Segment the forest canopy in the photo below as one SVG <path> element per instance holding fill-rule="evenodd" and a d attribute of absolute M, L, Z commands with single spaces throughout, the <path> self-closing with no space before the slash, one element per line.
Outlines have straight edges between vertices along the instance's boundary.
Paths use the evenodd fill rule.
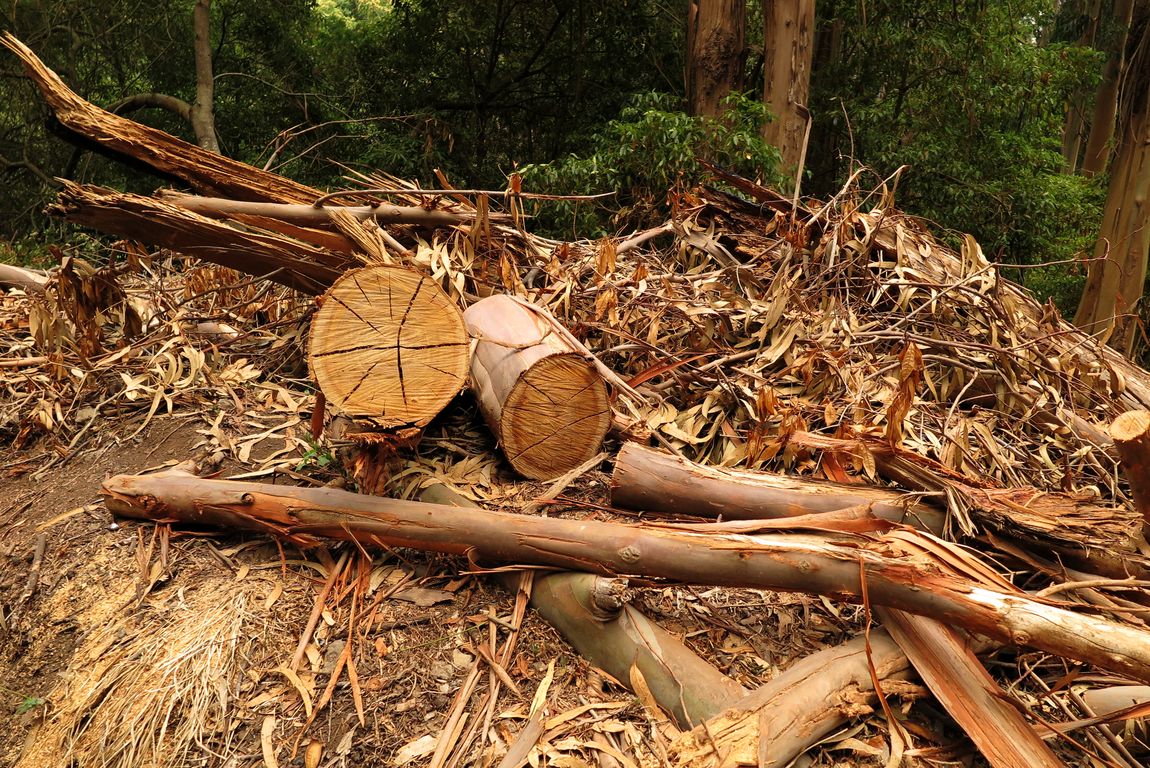
<path fill-rule="evenodd" d="M 764 68 L 771 66 L 761 2 L 720 3 L 743 20 L 719 115 L 698 114 L 691 78 L 692 24 L 708 3 L 477 0 L 468 4 L 431 0 L 294 0 L 258 6 L 236 0 L 210 2 L 210 37 L 215 123 L 220 152 L 319 187 L 340 188 L 348 170 L 383 171 L 436 187 L 436 171 L 461 186 L 503 188 L 517 171 L 531 192 L 616 194 L 595 204 L 543 204 L 534 211 L 537 229 L 568 236 L 610 233 L 659 217 L 671 191 L 705 180 L 700 158 L 789 191 L 796 171 L 763 136 L 772 116 L 763 99 Z M 810 58 L 809 132 L 800 191 L 826 199 L 860 169 L 863 188 L 888 179 L 900 206 L 948 231 L 971 233 L 996 261 L 1030 266 L 1070 260 L 1089 251 L 1097 236 L 1105 193 L 1104 175 L 1078 172 L 1093 107 L 1120 24 L 1114 17 L 1121 5 L 1027 0 L 1016 2 L 825 2 L 816 3 Z M 5 28 L 27 43 L 84 98 L 192 140 L 188 121 L 145 95 L 166 95 L 190 105 L 197 102 L 193 23 L 194 0 L 54 0 L 12 3 L 0 11 Z M 40 215 L 60 177 L 145 193 L 165 182 L 55 137 L 44 108 L 10 56 L 4 62 L 4 107 L 0 114 L 3 233 L 17 251 L 35 253 L 37 242 L 74 238 Z M 1077 301 L 1082 279 L 1064 263 L 1016 275 L 1069 313 Z"/>

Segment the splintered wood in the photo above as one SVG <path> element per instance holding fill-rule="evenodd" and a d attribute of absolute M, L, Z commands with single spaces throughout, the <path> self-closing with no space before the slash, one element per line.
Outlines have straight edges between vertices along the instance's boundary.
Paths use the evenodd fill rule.
<path fill-rule="evenodd" d="M 332 285 L 313 321 L 309 346 L 309 364 L 314 377 L 334 411 L 384 428 L 425 425 L 463 388 L 467 375 L 469 342 L 459 309 L 431 278 L 407 269 L 386 265 L 378 265 L 349 272 Z"/>
<path fill-rule="evenodd" d="M 527 478 L 547 480 L 558 476 L 590 459 L 598 451 L 610 425 L 611 416 L 606 385 L 593 363 L 573 348 L 542 315 L 507 295 L 496 295 L 476 303 L 463 314 L 469 332 L 477 341 L 471 367 L 472 386 L 483 413 L 512 467 Z"/>

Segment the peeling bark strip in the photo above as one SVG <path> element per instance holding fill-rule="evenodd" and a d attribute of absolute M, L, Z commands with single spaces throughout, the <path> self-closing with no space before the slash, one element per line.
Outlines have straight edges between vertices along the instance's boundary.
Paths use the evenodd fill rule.
<path fill-rule="evenodd" d="M 758 472 L 704 466 L 633 442 L 623 444 L 616 458 L 611 487 L 611 505 L 635 510 L 674 513 L 689 509 L 698 514 L 730 520 L 772 519 L 823 513 L 867 505 L 872 514 L 882 519 L 914 525 L 937 534 L 943 530 L 944 514 L 933 506 L 917 502 L 913 495 L 882 488 L 846 485 Z"/>
<path fill-rule="evenodd" d="M 378 427 L 425 426 L 465 385 L 469 361 L 469 341 L 460 309 L 431 278 L 405 268 L 388 265 L 374 265 L 346 273 L 327 291 L 311 325 L 308 359 L 313 376 L 335 413 L 366 420 Z"/>
<path fill-rule="evenodd" d="M 332 489 L 290 488 L 232 481 L 205 480 L 178 470 L 153 475 L 112 477 L 101 488 L 109 510 L 120 516 L 261 531 L 305 543 L 321 536 L 380 546 L 403 546 L 468 556 L 487 562 L 537 564 L 606 574 L 660 577 L 692 583 L 820 594 L 851 601 L 861 600 L 860 574 L 865 574 L 869 601 L 957 625 L 1002 642 L 1032 647 L 1150 683 L 1150 632 L 1109 619 L 1073 611 L 1002 586 L 982 586 L 991 580 L 949 563 L 975 562 L 963 553 L 938 554 L 950 545 L 903 529 L 884 536 L 817 536 L 797 534 L 732 534 L 713 524 L 700 534 L 689 527 L 669 528 L 538 517 L 364 496 Z"/>
<path fill-rule="evenodd" d="M 598 451 L 612 420 L 606 385 L 592 362 L 574 350 L 537 312 L 506 295 L 495 295 L 478 302 L 463 312 L 468 332 L 477 342 L 471 365 L 471 385 L 482 411 L 513 469 L 529 478 L 543 480 L 555 478 L 591 459 Z"/>

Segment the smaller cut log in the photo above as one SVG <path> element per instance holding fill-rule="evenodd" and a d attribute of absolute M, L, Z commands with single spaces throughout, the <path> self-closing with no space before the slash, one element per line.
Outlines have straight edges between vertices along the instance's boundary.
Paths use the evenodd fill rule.
<path fill-rule="evenodd" d="M 556 332 L 542 314 L 506 295 L 494 295 L 471 306 L 464 313 L 467 330 L 476 343 L 471 365 L 471 385 L 485 418 L 512 467 L 525 477 L 542 480 L 552 479 L 590 460 L 598 451 L 612 421 L 606 384 L 593 363 L 575 349 Z"/>
<path fill-rule="evenodd" d="M 614 506 L 642 511 L 701 514 L 728 520 L 772 519 L 826 513 L 866 505 L 876 517 L 912 525 L 939 534 L 944 527 L 945 515 L 941 510 L 919 501 L 914 494 L 862 485 L 855 486 L 790 477 L 761 472 L 710 467 L 632 442 L 623 444 L 616 458 L 611 485 L 611 501 Z"/>
<path fill-rule="evenodd" d="M 312 322 L 308 356 L 311 372 L 334 412 L 386 429 L 425 425 L 465 386 L 468 364 L 469 344 L 461 313 L 455 303 L 431 278 L 411 270 L 389 265 L 375 265 L 347 273 L 331 286 Z"/>
<path fill-rule="evenodd" d="M 1134 410 L 1123 413 L 1112 422 L 1109 431 L 1119 454 L 1122 468 L 1130 487 L 1136 510 L 1142 515 L 1144 535 L 1150 540 L 1150 410 Z"/>

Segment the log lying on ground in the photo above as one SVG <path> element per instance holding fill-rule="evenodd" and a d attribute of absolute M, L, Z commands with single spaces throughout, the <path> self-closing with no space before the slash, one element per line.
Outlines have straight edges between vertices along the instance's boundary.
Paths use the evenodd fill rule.
<path fill-rule="evenodd" d="M 38 272 L 8 264 L 0 264 L 0 286 L 11 286 L 19 288 L 30 294 L 40 294 L 44 292 L 44 287 L 49 280 L 47 276 Z"/>
<path fill-rule="evenodd" d="M 869 655 L 866 637 L 857 637 L 843 644 L 813 653 L 796 662 L 770 681 L 701 726 L 678 737 L 670 747 L 670 758 L 675 768 L 734 768 L 738 766 L 757 766 L 761 768 L 783 768 L 803 752 L 852 719 L 871 714 L 877 699 L 870 670 L 872 663 L 877 677 L 888 686 L 883 690 L 887 694 L 912 675 L 908 659 L 885 631 L 871 632 Z"/>
<path fill-rule="evenodd" d="M 1121 414 L 1110 424 L 1109 433 L 1121 458 L 1121 466 L 1129 484 L 1135 507 L 1142 517 L 1143 537 L 1150 539 L 1150 410 L 1134 410 Z"/>
<path fill-rule="evenodd" d="M 835 511 L 850 507 L 867 506 L 876 517 L 920 527 L 937 534 L 942 532 L 945 516 L 940 510 L 905 493 L 868 486 L 854 486 L 748 471 L 705 466 L 632 442 L 626 442 L 617 454 L 611 485 L 611 502 L 614 506 L 636 510 L 672 513 L 687 511 L 716 518 L 745 520 L 781 518 Z"/>
<path fill-rule="evenodd" d="M 643 575 L 703 584 L 806 592 L 859 601 L 864 577 L 870 602 L 949 622 L 1002 642 L 1028 646 L 1079 661 L 1150 683 L 1150 633 L 1106 618 L 1073 611 L 1015 590 L 967 552 L 911 530 L 897 530 L 885 535 L 816 536 L 799 534 L 744 534 L 749 523 L 731 523 L 743 533 L 726 533 L 723 525 L 660 527 L 537 517 L 362 496 L 332 489 L 289 488 L 241 482 L 205 480 L 178 470 L 153 475 L 112 477 L 103 483 L 102 492 L 109 510 L 120 516 L 261 531 L 306 543 L 322 536 L 384 547 L 404 546 L 469 556 L 487 562 L 536 564 L 615 575 Z"/>
<path fill-rule="evenodd" d="M 465 386 L 469 362 L 469 340 L 459 308 L 433 279 L 412 270 L 392 265 L 374 265 L 346 273 L 327 291 L 311 325 L 308 356 L 310 370 L 331 407 L 340 414 L 371 422 L 376 427 L 387 429 L 403 426 L 425 426 Z"/>
<path fill-rule="evenodd" d="M 356 265 L 354 260 L 325 248 L 272 232 L 237 228 L 151 198 L 65 182 L 56 203 L 48 208 L 48 213 L 76 224 L 150 245 L 163 247 L 314 294 L 322 293 L 346 270 Z"/>
<path fill-rule="evenodd" d="M 80 143 L 95 143 L 102 151 L 141 163 L 164 175 L 181 179 L 203 193 L 253 201 L 296 203 L 310 203 L 322 194 L 319 190 L 212 152 L 158 130 L 104 110 L 86 101 L 74 92 L 25 45 L 10 33 L 5 33 L 0 42 L 20 59 L 28 76 L 40 91 L 59 124 L 75 135 Z"/>
<path fill-rule="evenodd" d="M 507 295 L 495 295 L 475 303 L 463 313 L 469 334 L 477 341 L 471 365 L 471 385 L 482 411 L 512 467 L 527 478 L 550 480 L 590 460 L 598 451 L 612 421 L 606 385 L 594 364 L 559 336 L 541 315 Z"/>

